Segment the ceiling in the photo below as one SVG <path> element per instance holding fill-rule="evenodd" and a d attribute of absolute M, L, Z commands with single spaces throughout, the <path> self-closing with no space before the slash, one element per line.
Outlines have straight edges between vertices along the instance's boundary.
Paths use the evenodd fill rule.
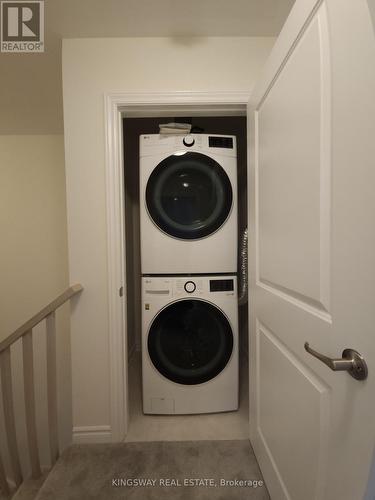
<path fill-rule="evenodd" d="M 294 0 L 116 0 L 45 0 L 45 54 L 10 54 L 0 53 L 0 134 L 62 133 L 61 48 L 61 38 L 106 37 L 179 37 L 210 36 L 277 36 L 293 4 Z"/>
<path fill-rule="evenodd" d="M 294 0 L 129 0 L 46 0 L 46 20 L 52 33 L 65 37 L 117 37 L 140 36 L 277 36 Z"/>

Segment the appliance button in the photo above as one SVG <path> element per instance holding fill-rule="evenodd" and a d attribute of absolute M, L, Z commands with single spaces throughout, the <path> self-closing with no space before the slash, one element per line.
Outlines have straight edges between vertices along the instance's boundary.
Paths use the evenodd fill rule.
<path fill-rule="evenodd" d="M 193 137 L 191 136 L 186 136 L 183 140 L 183 144 L 188 147 L 190 147 L 194 145 L 195 141 Z"/>
<path fill-rule="evenodd" d="M 184 286 L 185 291 L 188 293 L 192 293 L 196 290 L 196 286 L 194 282 L 190 281 L 187 281 Z"/>

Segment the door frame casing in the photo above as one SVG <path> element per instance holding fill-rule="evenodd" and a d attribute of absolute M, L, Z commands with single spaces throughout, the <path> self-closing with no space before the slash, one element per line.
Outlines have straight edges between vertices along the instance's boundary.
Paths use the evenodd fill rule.
<path fill-rule="evenodd" d="M 187 115 L 192 116 L 245 116 L 250 92 L 195 92 L 175 91 L 177 92 L 137 93 L 125 92 L 105 93 L 104 98 L 105 142 L 106 213 L 107 227 L 107 273 L 109 357 L 110 377 L 110 433 L 112 442 L 123 441 L 127 433 L 129 421 L 128 386 L 128 359 L 126 317 L 126 275 L 125 206 L 123 139 L 122 119 L 136 117 L 170 117 Z"/>

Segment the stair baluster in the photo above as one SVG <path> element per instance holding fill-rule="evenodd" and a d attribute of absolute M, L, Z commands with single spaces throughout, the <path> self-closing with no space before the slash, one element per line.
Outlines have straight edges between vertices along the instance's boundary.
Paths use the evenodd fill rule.
<path fill-rule="evenodd" d="M 48 406 L 48 416 L 49 434 L 50 452 L 51 466 L 53 466 L 59 456 L 58 433 L 57 399 L 56 361 L 56 331 L 55 312 L 50 313 L 46 318 L 47 332 L 46 338 L 47 346 L 47 384 Z"/>
<path fill-rule="evenodd" d="M 8 347 L 0 353 L 1 382 L 2 386 L 2 392 L 4 415 L 5 428 L 8 448 L 14 481 L 18 487 L 22 481 L 22 474 L 19 457 L 16 435 L 16 431 L 14 411 L 13 392 L 12 386 L 11 363 L 11 356 L 10 347 Z"/>
<path fill-rule="evenodd" d="M 25 404 L 25 408 L 26 424 L 28 445 L 30 462 L 32 473 L 32 477 L 35 479 L 41 476 L 41 471 L 38 446 L 36 422 L 35 403 L 34 374 L 33 349 L 33 341 L 32 330 L 30 330 L 22 337 L 23 357 L 24 392 Z"/>
<path fill-rule="evenodd" d="M 0 493 L 2 493 L 6 495 L 9 495 L 10 493 L 9 487 L 7 482 L 4 467 L 0 456 Z"/>

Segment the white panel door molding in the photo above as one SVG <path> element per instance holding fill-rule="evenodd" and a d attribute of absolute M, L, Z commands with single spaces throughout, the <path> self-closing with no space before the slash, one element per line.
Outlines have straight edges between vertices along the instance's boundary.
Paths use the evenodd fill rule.
<path fill-rule="evenodd" d="M 375 244 L 375 198 L 373 191 L 375 184 L 375 141 L 371 138 L 375 116 L 375 38 L 366 0 L 297 0 L 250 100 L 248 112 L 249 151 L 250 289 L 250 340 L 251 354 L 250 393 L 251 403 L 250 430 L 252 443 L 273 499 L 361 500 L 366 492 L 375 444 L 375 334 L 375 269 L 373 255 Z M 368 363 L 369 375 L 366 381 L 357 381 L 345 372 L 334 372 L 303 349 L 306 341 L 315 349 L 332 358 L 340 358 L 344 348 L 358 349 Z"/>
<path fill-rule="evenodd" d="M 283 68 L 273 80 L 255 110 L 255 127 L 258 139 L 256 146 L 258 153 L 255 163 L 257 252 L 256 275 L 258 285 L 291 301 L 330 321 L 329 305 L 330 293 L 330 181 L 331 169 L 330 128 L 331 124 L 329 46 L 325 8 L 321 8 L 299 34 L 298 41 L 284 62 Z"/>

